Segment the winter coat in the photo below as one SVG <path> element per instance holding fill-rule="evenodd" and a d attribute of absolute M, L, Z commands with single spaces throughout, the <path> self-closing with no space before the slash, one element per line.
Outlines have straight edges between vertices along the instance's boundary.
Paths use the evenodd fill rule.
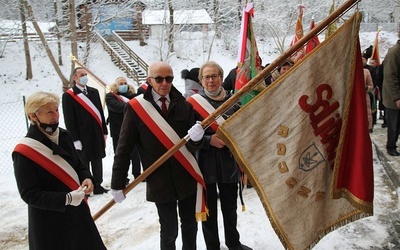
<path fill-rule="evenodd" d="M 121 101 L 117 98 L 115 94 L 114 94 L 110 92 L 106 94 L 106 105 L 108 110 L 109 116 L 107 120 L 110 125 L 110 133 L 111 137 L 119 137 L 120 130 L 121 128 L 124 115 L 124 107 L 128 104 L 126 103 Z M 136 96 L 136 95 L 130 92 L 126 92 L 128 93 L 120 94 L 122 93 L 117 93 L 117 95 L 121 95 L 127 98 L 127 99 L 131 99 Z"/>
<path fill-rule="evenodd" d="M 66 193 L 73 191 L 61 181 L 42 167 L 18 152 L 13 152 L 13 156 L 15 176 L 19 192 L 22 198 L 28 205 L 29 247 L 32 250 L 54 249 L 69 250 L 106 249 L 102 241 L 92 217 L 88 206 L 84 201 L 78 206 L 65 206 L 66 198 Z M 80 182 L 87 178 L 94 180 L 89 171 L 82 163 L 77 152 L 74 147 L 72 137 L 70 133 L 63 129 L 59 128 L 59 144 L 57 145 L 51 141 L 40 131 L 36 125 L 31 125 L 26 136 L 42 143 L 52 150 L 54 154 L 59 155 L 71 165 L 77 173 Z"/>
<path fill-rule="evenodd" d="M 74 141 L 81 141 L 82 145 L 82 152 L 81 156 L 85 162 L 105 157 L 105 143 L 104 136 L 108 134 L 102 106 L 98 90 L 94 88 L 87 86 L 88 95 L 87 96 L 93 103 L 100 113 L 102 122 L 101 128 L 95 118 L 68 93 L 64 93 L 62 96 L 62 104 L 65 124 L 67 129 L 72 135 Z M 82 93 L 78 87 L 74 86 L 72 89 L 75 95 Z"/>
<path fill-rule="evenodd" d="M 144 171 L 148 168 L 167 151 L 163 145 L 140 118 L 129 103 L 124 110 L 124 117 L 117 149 L 114 159 L 111 184 L 112 189 L 120 190 L 125 188 L 130 156 L 135 146 L 137 146 Z M 189 173 L 174 157 L 170 157 L 150 175 L 146 178 L 147 192 L 146 196 L 148 201 L 161 203 L 174 201 L 183 199 L 193 195 L 196 191 L 196 181 Z M 173 85 L 170 94 L 170 102 L 166 119 L 167 123 L 172 127 L 180 138 L 182 138 L 187 135 L 187 131 L 195 124 L 194 113 L 192 105 L 188 103 L 182 95 Z M 152 104 L 161 115 L 161 109 L 153 99 L 152 92 L 152 88 L 149 84 L 148 90 L 144 93 L 144 99 Z M 197 144 L 190 140 L 186 145 L 190 152 L 195 152 Z"/>
<path fill-rule="evenodd" d="M 235 183 L 239 182 L 240 178 L 240 171 L 238 166 L 232 154 L 227 146 L 225 146 L 222 148 L 218 148 L 210 145 L 211 136 L 216 133 L 210 127 L 205 130 L 204 140 L 201 148 L 196 154 L 198 161 L 199 166 L 206 184 L 221 183 Z M 223 103 L 232 95 L 228 90 L 227 92 L 226 99 L 222 101 L 216 101 L 212 100 L 205 95 L 204 91 L 201 91 L 199 94 L 205 98 L 214 108 L 218 108 Z M 240 108 L 237 104 L 225 113 L 223 117 L 226 119 L 231 115 Z M 202 121 L 202 118 L 197 113 L 197 118 Z"/>
<path fill-rule="evenodd" d="M 385 107 L 396 110 L 400 110 L 396 105 L 396 101 L 400 99 L 400 39 L 387 53 L 384 60 L 384 74 L 382 90 L 383 99 L 383 103 Z"/>

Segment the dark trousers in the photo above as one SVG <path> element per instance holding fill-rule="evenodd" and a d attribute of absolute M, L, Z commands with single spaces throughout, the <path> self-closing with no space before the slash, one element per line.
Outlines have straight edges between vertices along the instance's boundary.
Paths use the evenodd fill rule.
<path fill-rule="evenodd" d="M 223 218 L 225 237 L 225 243 L 228 248 L 232 248 L 240 246 L 239 233 L 237 230 L 237 203 L 238 183 L 220 183 L 216 184 L 207 184 L 207 204 L 209 211 L 209 217 L 207 217 L 207 221 L 202 222 L 203 233 L 206 244 L 207 250 L 213 250 L 220 249 L 220 244 L 218 230 L 218 223 L 217 216 L 218 212 L 217 203 L 218 198 L 217 195 L 217 185 L 218 185 L 220 204 L 221 202 L 221 210 Z"/>
<path fill-rule="evenodd" d="M 397 148 L 396 144 L 398 140 L 400 127 L 400 110 L 396 110 L 388 108 L 386 108 L 387 131 L 387 140 L 386 149 L 389 150 L 393 150 Z"/>
<path fill-rule="evenodd" d="M 165 203 L 155 203 L 158 211 L 160 227 L 161 227 L 160 236 L 160 250 L 176 250 L 175 242 L 178 235 L 178 223 L 177 204 L 178 206 L 179 216 L 181 221 L 182 241 L 183 244 L 182 249 L 185 250 L 196 250 L 197 223 L 195 217 L 195 213 L 196 193 L 191 196 L 187 198 L 178 201 L 174 201 Z"/>
<path fill-rule="evenodd" d="M 102 184 L 103 180 L 103 171 L 102 158 L 97 159 L 89 161 L 86 160 L 82 158 L 82 161 L 85 166 L 90 170 L 95 180 L 95 184 L 94 188 L 98 187 Z"/>
<path fill-rule="evenodd" d="M 132 174 L 136 179 L 141 173 L 141 162 L 139 154 L 137 147 L 135 147 L 133 152 L 132 152 L 130 156 L 131 160 L 132 168 Z M 116 153 L 117 146 L 118 144 L 119 136 L 114 136 L 113 138 L 112 136 L 114 153 Z"/>

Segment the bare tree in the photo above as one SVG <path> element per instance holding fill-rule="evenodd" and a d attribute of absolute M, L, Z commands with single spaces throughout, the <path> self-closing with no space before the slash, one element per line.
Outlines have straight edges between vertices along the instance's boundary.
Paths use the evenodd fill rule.
<path fill-rule="evenodd" d="M 26 80 L 31 79 L 32 79 L 33 75 L 32 70 L 32 66 L 30 52 L 29 47 L 28 36 L 27 32 L 26 21 L 25 10 L 24 5 L 22 0 L 20 0 L 20 10 L 22 29 L 23 39 L 26 64 Z"/>
<path fill-rule="evenodd" d="M 55 22 L 56 26 L 55 26 L 57 38 L 58 56 L 58 63 L 61 67 L 63 65 L 62 60 L 62 50 L 61 41 L 62 35 L 61 37 L 60 27 L 58 19 L 58 10 L 57 1 L 54 1 L 54 10 Z"/>
<path fill-rule="evenodd" d="M 75 5 L 74 0 L 69 0 L 68 11 L 69 9 L 69 20 L 71 35 L 70 33 L 71 48 L 71 52 L 73 56 L 77 59 L 78 59 L 78 50 L 77 41 L 76 24 L 76 20 Z M 73 61 L 71 61 L 71 70 L 70 81 L 66 84 L 65 85 L 63 81 L 63 90 L 65 91 L 71 87 L 73 86 L 72 78 L 72 74 L 75 66 Z"/>
<path fill-rule="evenodd" d="M 169 19 L 168 39 L 168 51 L 170 52 L 174 52 L 174 9 L 172 5 L 172 0 L 168 0 Z"/>
<path fill-rule="evenodd" d="M 33 13 L 31 5 L 26 1 L 28 0 L 22 0 L 24 6 L 27 11 L 31 21 L 38 35 L 52 64 L 55 70 L 62 81 L 64 87 L 64 84 L 68 84 L 68 80 L 65 78 L 60 69 L 52 53 L 44 36 L 42 31 L 37 23 Z"/>

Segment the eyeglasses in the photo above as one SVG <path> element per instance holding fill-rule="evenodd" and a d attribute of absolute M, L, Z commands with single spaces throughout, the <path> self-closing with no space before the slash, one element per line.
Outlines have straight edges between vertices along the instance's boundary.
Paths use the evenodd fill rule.
<path fill-rule="evenodd" d="M 156 83 L 161 84 L 162 84 L 165 79 L 166 83 L 171 83 L 173 82 L 174 76 L 170 76 L 162 77 L 159 76 L 155 77 L 148 77 L 154 79 Z"/>
<path fill-rule="evenodd" d="M 220 76 L 221 75 L 215 74 L 214 75 L 210 75 L 202 76 L 202 79 L 208 81 L 211 79 L 214 80 L 218 79 Z"/>

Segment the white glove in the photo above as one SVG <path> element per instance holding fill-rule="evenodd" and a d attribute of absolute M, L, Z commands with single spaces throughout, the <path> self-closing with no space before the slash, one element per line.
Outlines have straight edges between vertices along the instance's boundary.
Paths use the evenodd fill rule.
<path fill-rule="evenodd" d="M 201 125 L 197 123 L 198 124 L 193 125 L 188 131 L 190 138 L 193 142 L 197 142 L 201 140 L 202 139 L 204 134 L 204 130 Z"/>
<path fill-rule="evenodd" d="M 66 194 L 66 200 L 65 205 L 69 205 L 76 206 L 80 205 L 81 202 L 85 195 L 85 193 L 81 186 L 79 188 Z"/>
<path fill-rule="evenodd" d="M 113 198 L 115 202 L 120 203 L 126 198 L 124 194 L 123 195 L 123 190 L 116 190 L 112 189 L 111 191 L 111 195 L 112 194 L 114 198 Z"/>
<path fill-rule="evenodd" d="M 74 145 L 77 151 L 78 150 L 82 150 L 82 144 L 80 140 L 76 141 L 74 141 Z"/>

